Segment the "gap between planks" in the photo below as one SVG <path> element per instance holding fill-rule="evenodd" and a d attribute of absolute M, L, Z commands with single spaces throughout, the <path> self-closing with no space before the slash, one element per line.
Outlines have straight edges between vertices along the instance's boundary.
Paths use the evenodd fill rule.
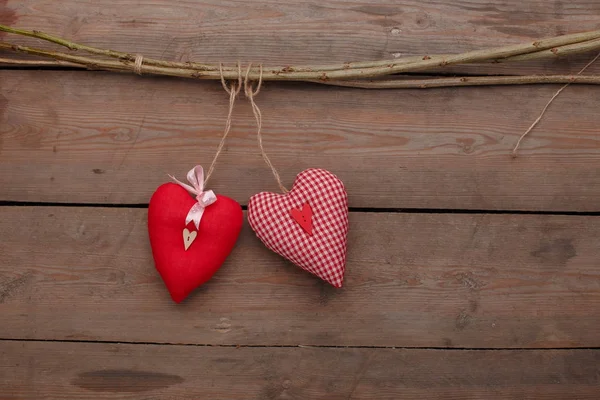
<path fill-rule="evenodd" d="M 431 346 L 377 346 L 355 345 L 346 346 L 340 345 L 259 345 L 246 344 L 242 345 L 232 344 L 208 344 L 157 342 L 117 341 L 103 340 L 82 340 L 40 339 L 0 338 L 0 342 L 16 342 L 53 343 L 80 343 L 103 344 L 130 345 L 165 346 L 204 347 L 239 348 L 299 348 L 322 349 L 377 349 L 400 350 L 437 350 L 460 351 L 544 351 L 567 350 L 600 350 L 600 347 L 549 347 L 545 348 L 523 347 L 453 347 Z"/>
<path fill-rule="evenodd" d="M 472 214 L 477 215 L 481 214 L 514 215 L 530 215 L 585 216 L 600 216 L 600 211 L 568 211 L 560 210 L 556 211 L 512 210 L 472 209 L 418 208 L 394 208 L 376 207 L 372 208 L 360 207 L 349 207 L 349 212 L 360 213 L 393 213 L 416 214 Z M 115 204 L 103 203 L 71 203 L 49 202 L 6 201 L 0 201 L 0 207 L 55 207 L 76 208 L 105 208 L 138 209 L 148 209 L 148 203 Z M 247 205 L 242 205 L 242 210 L 247 212 Z"/>

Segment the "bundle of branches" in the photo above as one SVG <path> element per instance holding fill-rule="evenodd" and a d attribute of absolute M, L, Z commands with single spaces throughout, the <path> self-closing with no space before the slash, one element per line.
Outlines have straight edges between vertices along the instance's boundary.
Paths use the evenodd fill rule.
<path fill-rule="evenodd" d="M 527 43 L 474 51 L 453 55 L 427 55 L 388 60 L 356 62 L 329 65 L 277 66 L 256 66 L 250 69 L 248 78 L 275 81 L 305 81 L 333 85 L 366 88 L 424 88 L 458 86 L 551 83 L 573 83 L 600 84 L 600 76 L 564 75 L 461 76 L 446 78 L 412 79 L 398 74 L 413 72 L 424 72 L 438 69 L 446 66 L 479 63 L 502 63 L 557 58 L 592 51 L 600 51 L 600 30 L 549 38 Z M 63 46 L 70 52 L 53 51 L 0 41 L 0 50 L 39 56 L 53 61 L 37 61 L 1 58 L 0 64 L 20 66 L 63 66 L 99 70 L 140 73 L 198 79 L 238 79 L 239 67 L 191 62 L 177 62 L 155 59 L 140 55 L 93 47 L 77 43 L 35 30 L 31 31 L 0 25 L 0 31 L 39 39 Z M 82 51 L 90 56 L 81 55 Z"/>

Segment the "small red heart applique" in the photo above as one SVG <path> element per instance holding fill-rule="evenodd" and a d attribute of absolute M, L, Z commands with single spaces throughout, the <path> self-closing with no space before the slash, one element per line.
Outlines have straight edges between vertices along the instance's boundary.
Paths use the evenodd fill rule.
<path fill-rule="evenodd" d="M 348 209 L 347 194 L 343 183 L 334 174 L 322 169 L 308 169 L 298 175 L 291 190 L 285 194 L 262 192 L 251 197 L 248 206 L 248 220 L 251 227 L 259 238 L 268 248 L 286 258 L 295 264 L 336 287 L 342 287 L 344 276 L 347 244 L 348 222 Z"/>
<path fill-rule="evenodd" d="M 195 289 L 206 282 L 216 273 L 232 250 L 237 240 L 243 224 L 243 213 L 240 205 L 228 197 L 217 195 L 215 203 L 205 208 L 198 229 L 193 222 L 186 223 L 186 217 L 191 208 L 197 203 L 184 188 L 174 183 L 167 183 L 160 186 L 153 195 L 150 201 L 148 213 L 148 227 L 151 246 L 156 268 L 175 302 L 180 303 Z"/>
<path fill-rule="evenodd" d="M 312 209 L 309 203 L 305 203 L 301 210 L 297 209 L 292 209 L 291 212 L 292 217 L 304 230 L 307 234 L 312 235 L 312 220 L 313 214 Z"/>

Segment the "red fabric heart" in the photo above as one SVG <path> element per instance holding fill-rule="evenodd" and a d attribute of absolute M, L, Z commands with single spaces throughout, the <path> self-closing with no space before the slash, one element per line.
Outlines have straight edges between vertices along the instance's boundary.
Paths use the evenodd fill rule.
<path fill-rule="evenodd" d="M 345 269 L 348 225 L 348 213 L 347 194 L 342 181 L 330 172 L 320 169 L 308 169 L 298 175 L 291 190 L 285 194 L 278 194 L 265 192 L 252 196 L 248 205 L 248 222 L 259 238 L 268 248 L 286 258 L 307 271 L 312 273 L 336 287 L 342 286 Z M 307 203 L 312 211 L 312 218 L 307 219 L 308 214 Z M 306 229 L 310 224 L 312 235 Z"/>
<path fill-rule="evenodd" d="M 196 230 L 194 223 L 185 224 L 187 213 L 196 202 L 185 189 L 173 183 L 167 183 L 160 186 L 153 195 L 150 201 L 148 213 L 148 227 L 151 246 L 156 268 L 160 274 L 173 300 L 178 303 L 185 299 L 193 290 L 210 279 L 221 266 L 235 245 L 243 224 L 243 215 L 240 205 L 235 201 L 227 197 L 218 195 L 215 203 L 205 208 L 196 236 L 185 251 L 183 230 L 186 228 L 191 232 Z"/>

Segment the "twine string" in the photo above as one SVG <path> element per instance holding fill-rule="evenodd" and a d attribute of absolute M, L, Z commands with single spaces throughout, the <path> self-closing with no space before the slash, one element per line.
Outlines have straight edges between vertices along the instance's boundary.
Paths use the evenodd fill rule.
<path fill-rule="evenodd" d="M 257 126 L 257 137 L 260 150 L 264 161 L 270 168 L 280 189 L 283 193 L 287 193 L 288 191 L 282 183 L 278 172 L 265 152 L 262 140 L 262 114 L 254 99 L 255 96 L 259 94 L 262 85 L 263 69 L 262 64 L 259 64 L 259 78 L 255 88 L 249 78 L 249 74 L 252 67 L 252 63 L 250 63 L 247 68 L 244 80 L 244 93 L 250 102 Z"/>
<path fill-rule="evenodd" d="M 144 59 L 143 55 L 139 54 L 136 54 L 133 69 L 134 73 L 141 76 L 142 75 L 143 57 Z"/>
<path fill-rule="evenodd" d="M 229 95 L 229 108 L 224 131 L 215 155 L 207 173 L 204 183 L 206 185 L 214 170 L 217 161 L 221 153 L 231 128 L 233 110 L 236 99 L 242 87 L 242 75 L 240 62 L 238 65 L 238 77 L 237 81 L 231 82 L 228 87 L 223 74 L 222 63 L 220 63 L 219 66 L 221 81 L 221 83 L 224 89 Z"/>

